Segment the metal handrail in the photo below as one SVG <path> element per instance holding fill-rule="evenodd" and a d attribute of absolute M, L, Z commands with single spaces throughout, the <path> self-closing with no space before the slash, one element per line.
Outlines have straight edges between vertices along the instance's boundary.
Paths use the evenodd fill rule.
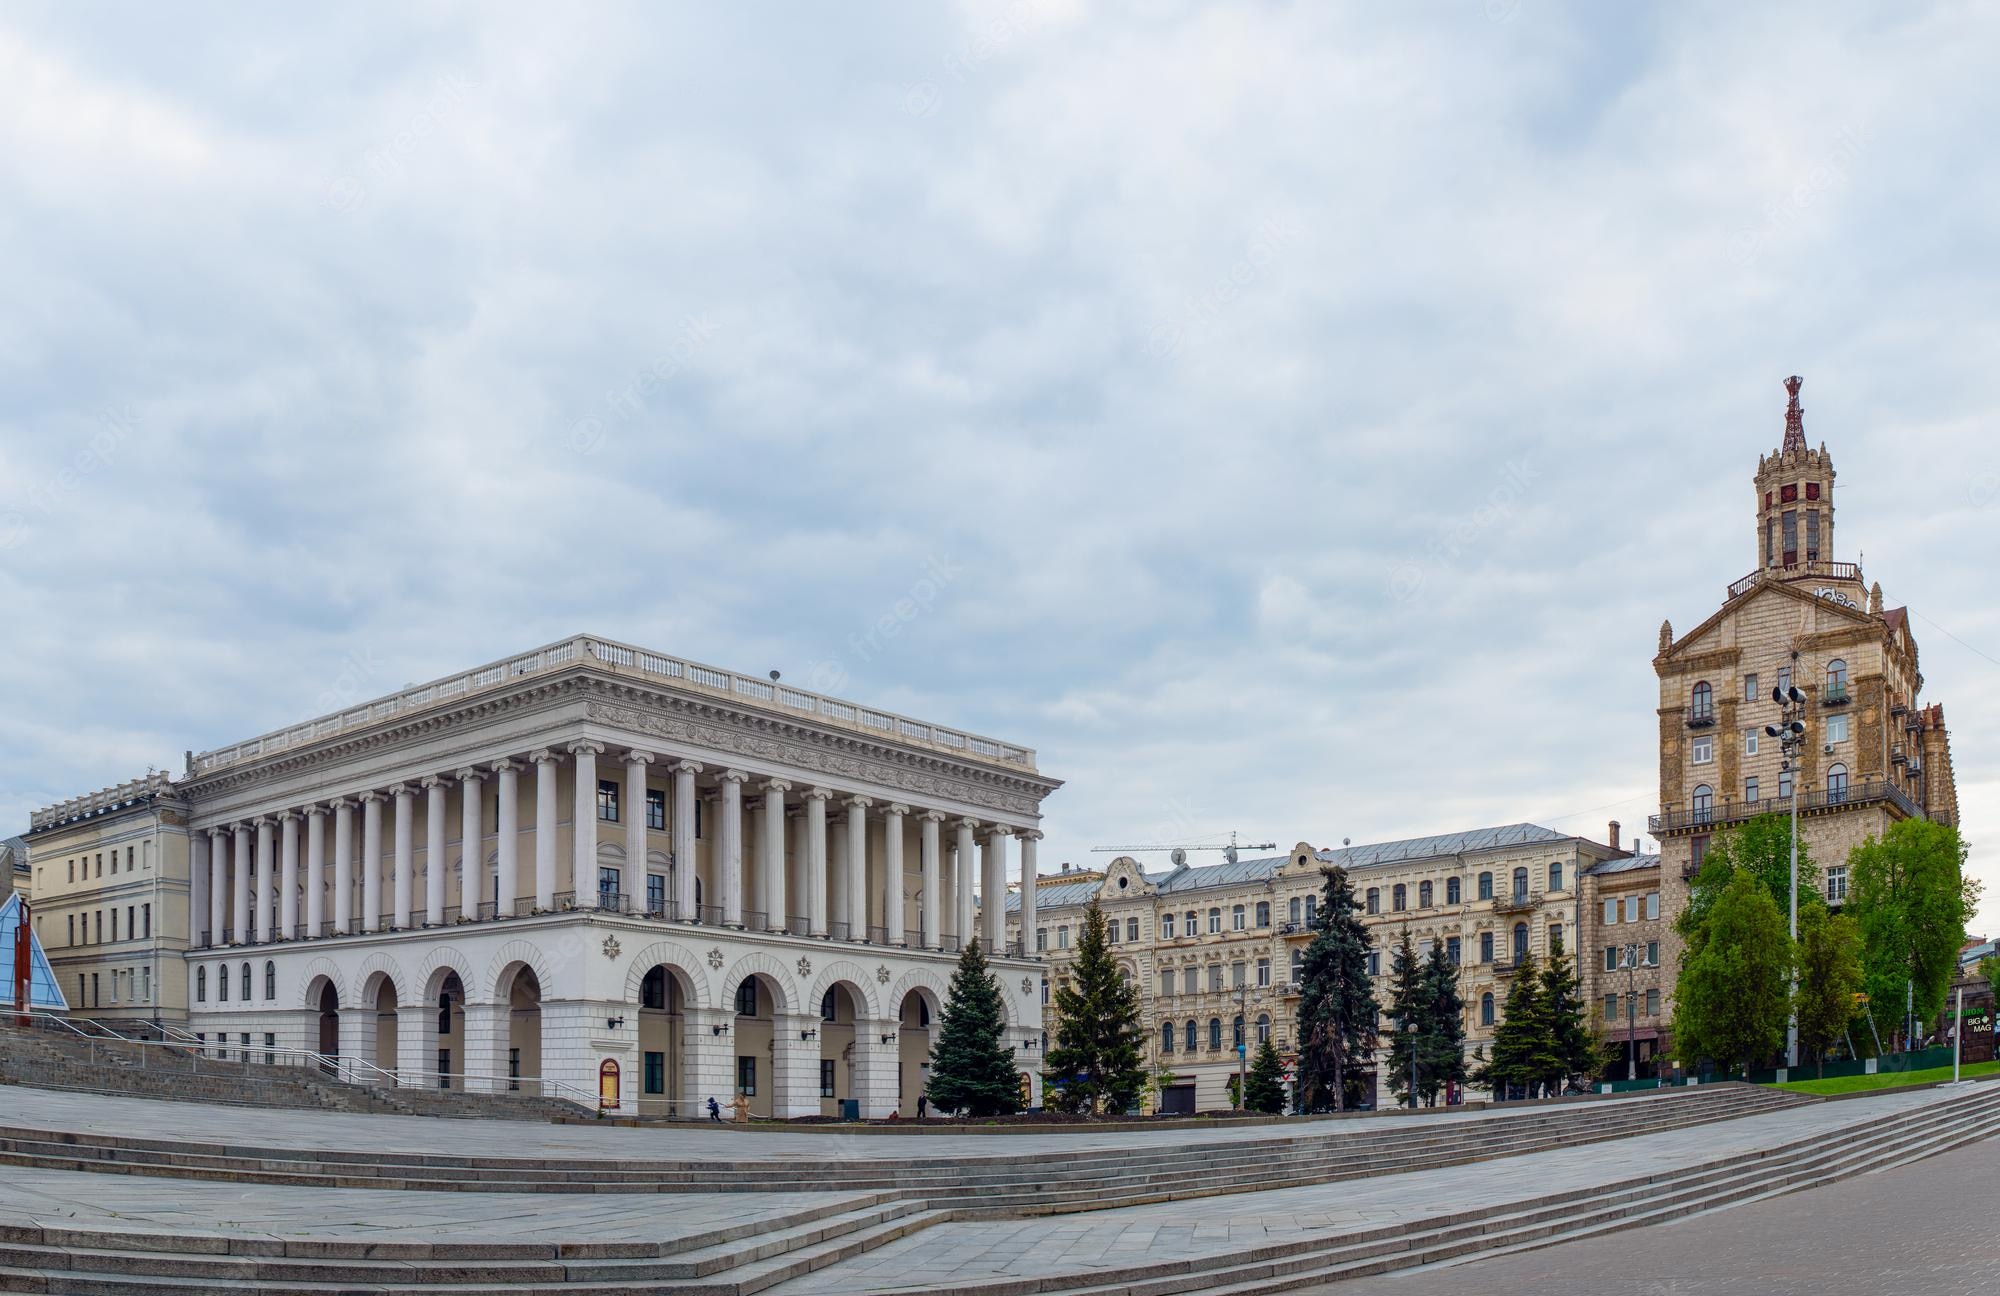
<path fill-rule="evenodd" d="M 1784 813 L 1790 809 L 1790 798 L 1775 797 L 1752 802 L 1734 802 L 1702 809 L 1675 810 L 1649 817 L 1648 830 L 1655 835 L 1681 829 L 1714 826 L 1738 822 L 1769 813 Z M 1799 808 L 1802 812 L 1843 805 L 1869 803 L 1886 800 L 1903 812 L 1907 818 L 1922 818 L 1924 814 L 1904 792 L 1886 780 L 1851 781 L 1839 790 L 1827 789 L 1799 794 Z"/>

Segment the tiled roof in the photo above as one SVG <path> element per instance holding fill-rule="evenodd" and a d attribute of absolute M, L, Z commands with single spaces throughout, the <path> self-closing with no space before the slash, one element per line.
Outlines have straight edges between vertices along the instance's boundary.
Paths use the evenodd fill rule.
<path fill-rule="evenodd" d="M 1353 869 L 1504 848 L 1510 846 L 1570 841 L 1570 836 L 1529 822 L 1463 832 L 1321 851 L 1316 854 L 1320 861 Z"/>
<path fill-rule="evenodd" d="M 1046 906 L 1062 907 L 1087 905 L 1098 892 L 1102 882 L 1096 880 L 1068 883 L 1056 882 L 1052 885 L 1048 877 L 1040 877 L 1037 882 L 1036 893 L 1038 908 Z M 1006 902 L 1007 912 L 1016 913 L 1020 908 L 1019 892 L 1009 891 Z M 1060 878 L 1059 874 L 1052 877 Z"/>
<path fill-rule="evenodd" d="M 1635 871 L 1659 867 L 1662 858 L 1657 854 L 1640 854 L 1631 856 L 1602 861 L 1583 870 L 1587 874 L 1594 875 Z"/>

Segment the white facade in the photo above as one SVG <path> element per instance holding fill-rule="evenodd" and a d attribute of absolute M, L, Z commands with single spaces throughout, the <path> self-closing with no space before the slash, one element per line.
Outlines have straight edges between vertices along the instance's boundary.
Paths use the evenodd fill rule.
<path fill-rule="evenodd" d="M 739 1092 L 758 1116 L 835 1115 L 852 1098 L 863 1116 L 911 1115 L 958 948 L 976 933 L 991 956 L 1003 934 L 974 930 L 974 895 L 1004 892 L 1017 841 L 1030 906 L 1041 799 L 1058 787 L 1017 747 L 591 637 L 581 637 L 195 758 L 178 790 L 190 803 L 194 888 L 189 1027 L 231 1053 L 301 1048 L 378 1065 L 408 1084 L 537 1085 L 568 1096 L 595 1096 L 613 1063 L 620 1113 L 696 1115 L 712 1096 L 727 1110 Z M 1040 1067 L 1039 964 L 1011 948 L 992 960 L 1025 1077 Z"/>

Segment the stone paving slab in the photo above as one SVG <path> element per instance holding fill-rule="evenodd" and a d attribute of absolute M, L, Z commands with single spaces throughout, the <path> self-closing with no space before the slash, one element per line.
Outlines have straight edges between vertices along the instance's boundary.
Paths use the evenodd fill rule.
<path fill-rule="evenodd" d="M 1640 1175 L 1690 1167 L 1812 1136 L 1865 1137 L 1865 1126 L 1886 1116 L 1961 1096 L 1947 1088 L 1800 1107 L 1585 1146 L 1525 1154 L 1475 1166 L 1455 1166 L 1325 1184 L 1128 1207 L 1060 1217 L 944 1223 L 770 1290 L 783 1296 L 834 1296 L 841 1293 L 883 1293 L 1004 1279 L 1114 1271 L 1131 1264 L 1217 1256 L 1263 1245 L 1350 1232 L 1399 1220 L 1417 1222 L 1463 1210 L 1468 1204 L 1497 1205 L 1574 1189 L 1579 1193 Z"/>
<path fill-rule="evenodd" d="M 0 1085 L 0 1123 L 57 1131 L 320 1151 L 369 1150 L 424 1155 L 580 1158 L 669 1161 L 699 1159 L 787 1166 L 842 1160 L 895 1162 L 948 1159 L 1010 1158 L 1110 1150 L 1379 1134 L 1389 1130 L 1427 1131 L 1507 1120 L 1518 1114 L 1550 1111 L 1547 1107 L 1444 1111 L 1413 1117 L 1388 1117 L 1202 1129 L 1144 1129 L 1109 1127 L 1089 1133 L 897 1136 L 893 1134 L 754 1133 L 694 1125 L 672 1127 L 561 1125 L 451 1118 L 223 1107 L 134 1097 L 75 1093 Z M 1588 1107 L 1656 1101 L 1644 1095 L 1596 1102 Z"/>
<path fill-rule="evenodd" d="M 865 1205 L 873 1194 L 823 1193 L 721 1194 L 485 1194 L 267 1186 L 245 1189 L 228 1184 L 70 1171 L 9 1168 L 0 1174 L 0 1222 L 103 1230 L 281 1240 L 346 1239 L 376 1242 L 500 1241 L 516 1243 L 670 1241 L 744 1223 L 775 1223 L 804 1210 Z"/>

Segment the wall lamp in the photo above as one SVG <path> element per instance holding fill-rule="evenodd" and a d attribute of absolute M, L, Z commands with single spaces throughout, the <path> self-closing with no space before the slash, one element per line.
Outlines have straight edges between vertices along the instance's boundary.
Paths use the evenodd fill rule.
<path fill-rule="evenodd" d="M 818 1033 L 816 1029 L 804 1029 L 800 1031 L 800 1038 L 802 1041 L 809 1040 L 816 1038 Z"/>
<path fill-rule="evenodd" d="M 625 1018 L 620 1016 L 607 1019 L 606 1026 L 608 1030 L 616 1031 L 621 1029 L 625 1023 Z"/>
<path fill-rule="evenodd" d="M 711 1032 L 713 1036 L 719 1036 L 727 1032 L 731 1028 L 726 1024 L 715 1024 L 711 1026 Z"/>
<path fill-rule="evenodd" d="M 898 1038 L 897 1033 L 891 1033 L 881 1034 L 879 1042 L 885 1045 L 896 1042 Z"/>

